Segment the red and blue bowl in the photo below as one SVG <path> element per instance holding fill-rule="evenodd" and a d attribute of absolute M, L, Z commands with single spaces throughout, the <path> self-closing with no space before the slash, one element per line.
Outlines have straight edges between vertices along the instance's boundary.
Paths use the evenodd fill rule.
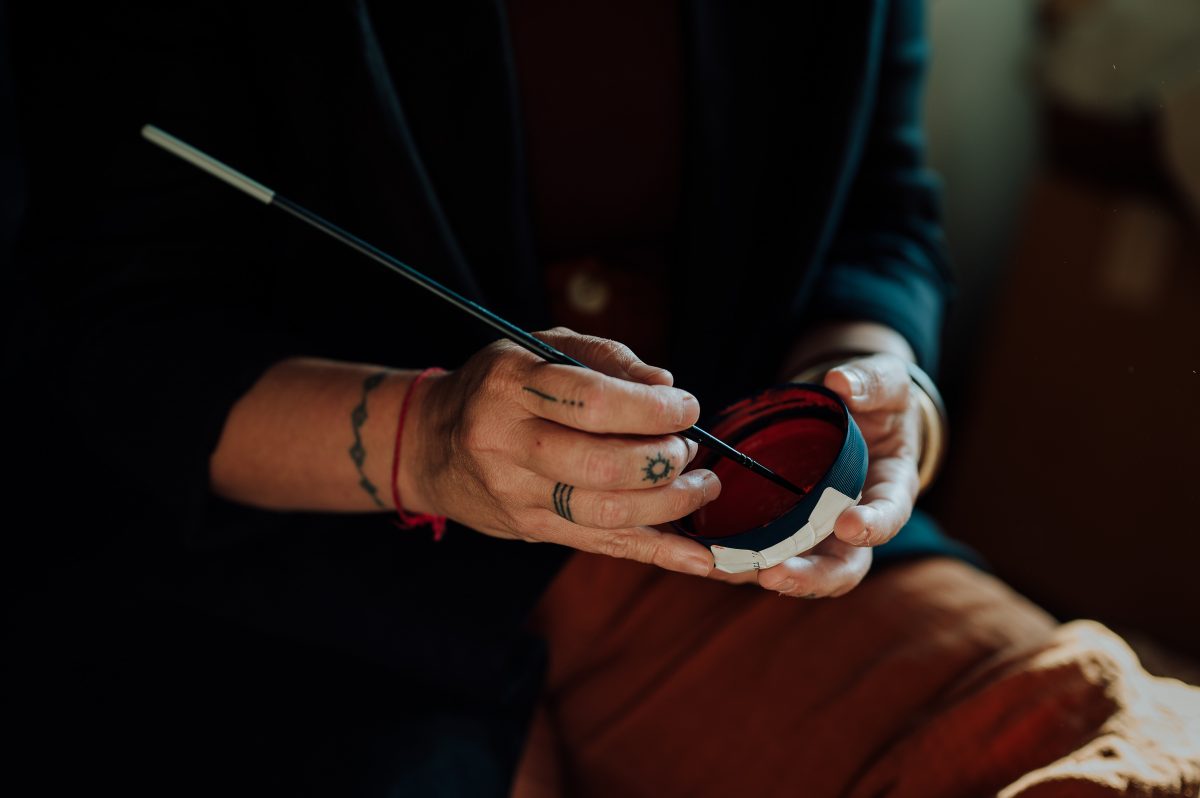
<path fill-rule="evenodd" d="M 834 522 L 840 513 L 860 500 L 867 469 L 867 447 L 862 435 L 842 399 L 821 385 L 790 383 L 773 387 L 733 404 L 721 412 L 708 431 L 787 479 L 805 492 L 801 497 L 703 448 L 690 467 L 712 469 L 723 483 L 720 497 L 689 516 L 672 523 L 676 531 L 711 548 L 718 570 L 734 573 L 767 568 L 810 549 L 832 533 Z"/>

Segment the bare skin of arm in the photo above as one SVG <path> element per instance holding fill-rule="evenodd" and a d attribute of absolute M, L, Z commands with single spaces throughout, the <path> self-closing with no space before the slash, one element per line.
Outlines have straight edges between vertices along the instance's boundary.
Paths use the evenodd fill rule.
<path fill-rule="evenodd" d="M 784 369 L 785 378 L 838 352 L 878 352 L 829 371 L 824 383 L 847 401 L 868 441 L 872 461 L 862 503 L 839 517 L 834 535 L 811 552 L 764 571 L 734 577 L 713 572 L 710 554 L 699 544 L 651 527 L 687 514 L 717 496 L 721 487 L 711 472 L 697 471 L 675 478 L 695 453 L 695 446 L 670 433 L 694 422 L 700 412 L 694 398 L 672 388 L 669 373 L 639 362 L 621 345 L 560 330 L 547 332 L 554 344 L 596 367 L 599 373 L 546 364 L 505 341 L 490 346 L 452 375 L 427 378 L 412 395 L 398 482 L 407 510 L 445 514 L 488 535 L 530 540 L 550 540 L 584 550 L 655 563 L 671 569 L 736 581 L 756 580 L 763 588 L 788 595 L 810 597 L 843 595 L 858 584 L 871 566 L 871 547 L 889 540 L 908 519 L 915 499 L 918 419 L 908 400 L 909 380 L 902 361 L 913 359 L 911 348 L 898 333 L 879 324 L 850 322 L 819 327 L 798 343 Z M 309 359 L 292 359 L 272 367 L 232 409 L 210 467 L 213 489 L 225 498 L 268 509 L 367 512 L 391 509 L 391 460 L 400 405 L 416 372 Z"/>
<path fill-rule="evenodd" d="M 229 500 L 265 509 L 346 512 L 366 512 L 392 509 L 390 474 L 397 419 L 406 390 L 418 372 L 323 360 L 298 358 L 282 361 L 265 372 L 248 393 L 235 404 L 227 418 L 217 449 L 210 459 L 210 481 L 215 492 Z"/>
<path fill-rule="evenodd" d="M 623 345 L 558 328 L 538 334 L 595 370 L 549 364 L 505 340 L 487 346 L 454 372 L 425 379 L 413 391 L 403 433 L 398 485 L 406 510 L 444 515 L 487 535 L 517 539 L 550 541 L 589 551 L 651 563 L 673 570 L 705 575 L 713 568 L 710 552 L 696 542 L 652 528 L 688 514 L 719 495 L 720 483 L 709 470 L 681 474 L 697 447 L 676 434 L 699 419 L 699 404 L 693 396 L 673 387 L 670 373 L 641 362 Z M 341 512 L 383 511 L 392 509 L 391 463 L 401 405 L 416 372 L 312 359 L 289 359 L 270 368 L 232 408 L 209 466 L 213 491 L 230 500 L 266 509 Z"/>

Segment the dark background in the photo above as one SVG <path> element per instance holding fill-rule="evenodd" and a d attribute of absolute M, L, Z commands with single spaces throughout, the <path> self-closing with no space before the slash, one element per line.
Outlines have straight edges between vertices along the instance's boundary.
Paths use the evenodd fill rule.
<path fill-rule="evenodd" d="M 1200 556 L 1200 518 L 1194 497 L 1200 487 L 1200 241 L 1197 164 L 1200 157 L 1200 62 L 1188 60 L 1188 52 L 1200 53 L 1200 22 L 1178 2 L 932 0 L 929 13 L 934 56 L 926 109 L 933 164 L 945 180 L 947 230 L 960 285 L 947 334 L 942 380 L 952 413 L 952 449 L 947 471 L 927 502 L 950 533 L 976 546 L 1004 579 L 1063 617 L 1098 617 L 1134 638 L 1200 658 L 1200 615 L 1196 571 Z M 39 503 L 68 489 L 51 474 L 27 473 L 24 453 L 38 450 L 37 420 L 12 403 L 25 356 L 41 333 L 10 268 L 10 243 L 23 206 L 19 150 L 12 124 L 12 91 L 5 50 L 0 49 L 0 247 L 5 370 L 3 410 L 8 439 L 6 488 L 11 522 L 58 507 Z M 19 543 L 10 548 L 5 574 L 22 570 Z M 22 527 L 22 535 L 37 535 L 37 524 Z"/>
<path fill-rule="evenodd" d="M 1200 12 L 1186 3 L 1091 0 L 1001 3 L 937 0 L 929 7 L 934 58 L 926 112 L 933 162 L 945 181 L 947 229 L 960 289 L 947 332 L 943 382 L 951 405 L 953 436 L 948 467 L 927 503 L 951 533 L 975 545 L 1006 580 L 1062 617 L 1098 617 L 1138 642 L 1153 641 L 1200 656 L 1200 599 L 1197 595 L 1200 525 L 1194 499 L 1200 480 L 1200 209 L 1196 163 L 1200 153 L 1200 129 L 1183 123 L 1200 115 Z M 1182 148 L 1167 147 L 1170 137 L 1182 138 Z"/>

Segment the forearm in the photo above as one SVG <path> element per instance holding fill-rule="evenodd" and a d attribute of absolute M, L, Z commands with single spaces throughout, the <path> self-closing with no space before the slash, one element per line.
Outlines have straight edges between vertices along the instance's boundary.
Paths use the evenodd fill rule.
<path fill-rule="evenodd" d="M 340 512 L 386 511 L 392 508 L 391 477 L 392 458 L 401 406 L 415 372 L 392 370 L 370 365 L 297 358 L 283 361 L 268 369 L 230 411 L 217 446 L 210 459 L 210 480 L 214 492 L 229 500 L 265 509 Z"/>
<path fill-rule="evenodd" d="M 907 340 L 895 330 L 883 324 L 867 321 L 829 322 L 812 329 L 799 339 L 785 359 L 780 372 L 780 379 L 791 379 L 806 369 L 820 362 L 844 356 L 884 353 L 893 354 L 908 362 L 915 362 L 915 355 Z"/>

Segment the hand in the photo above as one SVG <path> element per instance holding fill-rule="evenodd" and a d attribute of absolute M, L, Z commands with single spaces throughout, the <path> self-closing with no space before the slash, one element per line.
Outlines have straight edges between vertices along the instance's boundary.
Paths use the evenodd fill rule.
<path fill-rule="evenodd" d="M 480 351 L 456 372 L 423 381 L 414 397 L 401 451 L 400 488 L 407 510 L 444 515 L 488 535 L 532 541 L 551 541 L 586 551 L 651 563 L 676 571 L 706 575 L 712 568 L 712 556 L 704 546 L 680 536 L 650 528 L 687 515 L 720 495 L 720 480 L 709 470 L 680 473 L 696 454 L 697 445 L 675 434 L 697 422 L 700 410 L 694 396 L 673 387 L 670 372 L 641 363 L 625 345 L 558 328 L 536 335 L 596 370 L 547 363 L 511 342 L 499 340 Z"/>
<path fill-rule="evenodd" d="M 840 596 L 855 588 L 871 567 L 872 547 L 890 540 L 909 519 L 918 491 L 917 469 L 921 420 L 916 403 L 911 400 L 911 381 L 903 360 L 892 354 L 880 354 L 853 360 L 828 372 L 823 384 L 843 398 L 860 428 L 868 445 L 869 465 L 861 503 L 843 512 L 835 522 L 834 534 L 813 549 L 773 567 L 747 575 L 720 575 L 728 581 L 747 581 L 754 577 L 763 588 L 791 596 L 810 598 Z"/>

